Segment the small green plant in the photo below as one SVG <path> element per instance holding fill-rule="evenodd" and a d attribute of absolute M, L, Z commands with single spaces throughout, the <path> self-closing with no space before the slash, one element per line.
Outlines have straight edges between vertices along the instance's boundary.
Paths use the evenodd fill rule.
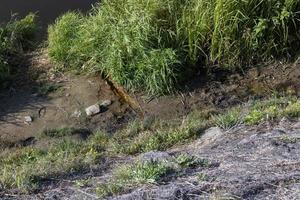
<path fill-rule="evenodd" d="M 176 162 L 180 167 L 187 168 L 205 167 L 208 167 L 212 164 L 206 159 L 201 159 L 197 157 L 186 154 L 180 154 L 180 155 L 176 157 Z"/>
<path fill-rule="evenodd" d="M 283 112 L 283 114 L 287 116 L 287 117 L 291 117 L 298 118 L 300 115 L 300 101 L 298 100 L 296 101 L 291 101 L 289 102 L 287 108 L 286 106 Z"/>
<path fill-rule="evenodd" d="M 204 173 L 200 173 L 197 175 L 197 179 L 199 182 L 206 181 L 209 179 L 208 175 Z"/>
<path fill-rule="evenodd" d="M 76 180 L 75 182 L 75 186 L 79 188 L 88 187 L 86 186 L 90 185 L 91 181 L 90 179 L 83 179 L 79 180 Z"/>
<path fill-rule="evenodd" d="M 132 165 L 125 165 L 120 167 L 115 170 L 114 176 L 110 182 L 99 185 L 96 190 L 98 195 L 102 197 L 115 195 L 119 194 L 125 190 L 129 187 L 135 187 L 142 184 L 154 184 L 169 173 L 173 169 L 172 166 L 167 163 L 157 162 L 144 162 L 140 161 Z"/>
<path fill-rule="evenodd" d="M 257 124 L 261 122 L 266 120 L 270 120 L 279 119 L 283 117 L 289 117 L 296 118 L 300 116 L 300 102 L 297 98 L 293 97 L 275 97 L 267 100 L 254 102 L 253 105 L 251 105 L 249 109 L 249 113 L 245 116 L 244 121 L 246 124 L 251 125 Z"/>
<path fill-rule="evenodd" d="M 191 156 L 187 154 L 180 154 L 180 155 L 176 157 L 176 163 L 180 164 L 179 165 L 179 166 L 184 167 L 196 167 L 200 164 L 199 159 L 193 156 Z"/>
<path fill-rule="evenodd" d="M 283 137 L 282 135 L 279 139 L 278 137 L 278 141 L 282 142 L 286 144 L 293 144 L 297 142 L 299 138 L 294 137 L 290 137 L 286 135 L 284 135 Z"/>
<path fill-rule="evenodd" d="M 262 111 L 258 110 L 252 110 L 245 118 L 244 120 L 246 124 L 251 125 L 257 124 L 257 123 L 261 122 L 264 118 L 264 113 Z"/>
<path fill-rule="evenodd" d="M 225 130 L 227 130 L 237 125 L 242 122 L 242 117 L 243 117 L 241 112 L 241 108 L 239 107 L 231 109 L 228 111 L 225 112 L 227 113 L 216 115 L 214 115 L 213 118 L 214 123 L 219 127 Z"/>

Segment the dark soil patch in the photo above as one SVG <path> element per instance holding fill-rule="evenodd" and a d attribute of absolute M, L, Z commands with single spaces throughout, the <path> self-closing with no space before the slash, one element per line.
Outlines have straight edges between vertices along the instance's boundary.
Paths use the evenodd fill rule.
<path fill-rule="evenodd" d="M 161 119 L 171 119 L 183 117 L 187 114 L 194 110 L 207 110 L 211 109 L 220 110 L 240 104 L 248 102 L 250 100 L 268 97 L 274 94 L 295 95 L 300 96 L 300 85 L 299 81 L 300 75 L 300 69 L 299 64 L 288 64 L 284 65 L 279 63 L 275 63 L 267 65 L 249 69 L 243 73 L 232 73 L 232 74 L 216 72 L 207 77 L 203 77 L 203 75 L 198 75 L 185 85 L 185 89 L 172 95 L 159 97 L 158 98 L 144 97 L 138 94 L 138 100 L 146 114 L 147 115 L 154 115 Z"/>

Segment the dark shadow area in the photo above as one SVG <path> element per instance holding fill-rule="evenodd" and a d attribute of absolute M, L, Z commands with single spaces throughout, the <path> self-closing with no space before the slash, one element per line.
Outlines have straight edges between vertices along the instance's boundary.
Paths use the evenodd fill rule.
<path fill-rule="evenodd" d="M 9 21 L 14 14 L 18 14 L 19 17 L 25 17 L 29 12 L 36 13 L 39 17 L 40 24 L 42 28 L 42 32 L 45 33 L 47 29 L 47 26 L 55 21 L 55 19 L 64 13 L 71 10 L 79 10 L 84 12 L 92 8 L 92 4 L 99 2 L 96 0 L 62 0 L 64 1 L 58 0 L 45 1 L 35 0 L 25 0 L 27 1 L 19 0 L 0 0 L 0 23 L 4 23 Z"/>

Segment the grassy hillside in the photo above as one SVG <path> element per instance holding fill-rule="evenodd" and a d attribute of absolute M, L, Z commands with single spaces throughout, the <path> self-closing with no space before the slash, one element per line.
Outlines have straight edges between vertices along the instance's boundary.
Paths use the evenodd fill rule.
<path fill-rule="evenodd" d="M 0 86 L 2 87 L 12 74 L 10 66 L 10 58 L 20 54 L 27 48 L 32 44 L 31 42 L 33 38 L 35 31 L 36 33 L 35 15 L 29 13 L 25 18 L 18 20 L 14 20 L 4 25 L 0 25 Z"/>
<path fill-rule="evenodd" d="M 300 3 L 296 0 L 272 0 L 268 1 L 254 0 L 239 1 L 235 0 L 208 0 L 204 1 L 186 0 L 104 0 L 86 16 L 76 13 L 67 13 L 58 19 L 49 29 L 49 53 L 53 61 L 59 63 L 63 69 L 72 69 L 103 72 L 117 82 L 129 89 L 143 89 L 149 93 L 162 93 L 171 91 L 179 80 L 183 80 L 200 67 L 208 68 L 214 66 L 229 69 L 234 69 L 270 59 L 277 58 L 293 58 L 299 50 L 300 32 Z"/>

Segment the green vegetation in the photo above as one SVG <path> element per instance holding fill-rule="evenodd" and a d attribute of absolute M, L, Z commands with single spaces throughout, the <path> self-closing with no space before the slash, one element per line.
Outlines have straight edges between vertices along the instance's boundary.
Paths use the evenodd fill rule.
<path fill-rule="evenodd" d="M 185 168 L 190 167 L 188 168 L 203 167 L 207 167 L 211 164 L 210 163 L 208 160 L 204 159 L 200 159 L 194 156 L 193 156 L 186 154 L 180 154 L 180 155 L 176 157 L 176 162 L 181 168 Z"/>
<path fill-rule="evenodd" d="M 129 89 L 143 89 L 150 93 L 162 93 L 171 91 L 178 82 L 186 78 L 198 68 L 199 64 L 204 67 L 217 66 L 228 69 L 245 66 L 275 57 L 294 57 L 299 50 L 300 32 L 300 3 L 296 0 L 274 0 L 270 1 L 252 0 L 241 1 L 233 0 L 212 0 L 202 1 L 192 0 L 188 1 L 166 0 L 104 0 L 86 16 L 72 12 L 67 13 L 58 19 L 49 29 L 49 54 L 53 61 L 60 65 L 62 69 L 72 69 L 92 71 L 99 71 L 110 77 L 115 81 Z"/>
<path fill-rule="evenodd" d="M 126 188 L 131 187 L 137 186 L 143 184 L 151 184 L 155 183 L 168 174 L 172 170 L 172 166 L 167 163 L 159 162 L 138 162 L 133 165 L 128 165 L 122 166 L 115 171 L 113 179 L 108 183 L 102 184 L 97 187 L 97 194 L 102 197 L 107 196 L 118 194 L 125 190 Z"/>
<path fill-rule="evenodd" d="M 28 14 L 25 18 L 18 20 L 14 20 L 5 25 L 0 25 L 0 86 L 3 87 L 8 80 L 12 74 L 12 70 L 10 66 L 10 62 L 11 58 L 20 54 L 25 50 L 29 48 L 32 44 L 32 40 L 37 29 L 35 21 L 36 17 L 34 14 Z"/>
<path fill-rule="evenodd" d="M 242 115 L 241 108 L 239 107 L 235 107 L 237 108 L 233 108 L 223 114 L 215 115 L 213 116 L 213 120 L 216 125 L 221 128 L 225 130 L 227 130 L 241 123 L 242 119 Z"/>
<path fill-rule="evenodd" d="M 250 107 L 248 115 L 245 116 L 244 121 L 247 125 L 250 125 L 257 124 L 260 122 L 267 120 L 272 120 L 279 119 L 283 117 L 289 117 L 296 118 L 300 116 L 300 102 L 297 98 L 293 97 L 275 97 L 265 101 L 260 101 L 254 102 L 252 106 Z"/>
<path fill-rule="evenodd" d="M 291 137 L 287 135 L 285 135 L 280 137 L 279 136 L 278 141 L 286 144 L 293 144 L 295 143 L 300 139 L 296 137 Z"/>
<path fill-rule="evenodd" d="M 68 128 L 62 128 L 47 130 L 41 136 L 52 138 L 50 146 L 42 148 L 38 146 L 24 147 L 8 152 L 14 145 L 4 144 L 0 144 L 3 152 L 0 155 L 0 189 L 4 189 L 17 188 L 24 191 L 33 190 L 39 187 L 43 180 L 64 176 L 73 173 L 85 171 L 95 164 L 100 164 L 100 158 L 106 156 L 111 157 L 123 155 L 133 155 L 154 150 L 166 150 L 177 145 L 183 144 L 195 139 L 200 138 L 204 130 L 211 126 L 220 125 L 227 128 L 234 124 L 238 121 L 247 125 L 256 124 L 268 120 L 276 120 L 285 117 L 295 118 L 300 117 L 300 101 L 294 97 L 274 97 L 270 99 L 262 101 L 256 101 L 247 107 L 240 107 L 231 109 L 223 115 L 215 114 L 215 110 L 209 110 L 205 112 L 194 112 L 190 114 L 183 120 L 171 123 L 154 122 L 151 127 L 145 127 L 141 121 L 134 121 L 128 125 L 128 127 L 111 136 L 98 132 L 83 141 L 77 141 L 69 136 L 80 133 L 80 129 Z M 115 172 L 112 180 L 108 184 L 99 185 L 97 192 L 102 196 L 121 193 L 128 188 L 141 184 L 153 183 L 159 180 L 166 175 L 167 171 L 185 168 L 206 167 L 212 165 L 209 161 L 185 154 L 175 156 L 175 161 L 171 166 L 165 163 L 140 163 L 120 168 Z M 278 142 L 289 143 L 297 142 L 297 138 L 287 137 L 278 138 Z M 242 113 L 241 110 L 245 110 L 245 114 L 239 116 L 237 113 Z"/>
<path fill-rule="evenodd" d="M 187 168 L 206 167 L 210 166 L 210 162 L 204 159 L 200 159 L 196 157 L 187 155 L 188 154 L 183 154 L 175 157 L 175 162 L 169 161 L 160 161 L 162 162 L 154 161 L 140 161 L 133 163 L 135 164 L 121 166 L 115 170 L 112 178 L 106 183 L 100 184 L 97 188 L 97 193 L 100 197 L 111 196 L 123 193 L 130 188 L 133 188 L 143 184 L 155 184 L 164 178 L 171 174 L 182 171 L 182 170 Z"/>
<path fill-rule="evenodd" d="M 98 133 L 93 136 L 86 142 L 77 142 L 70 140 L 65 140 L 52 144 L 49 148 L 45 149 L 34 147 L 28 147 L 16 150 L 12 153 L 6 154 L 5 151 L 0 154 L 0 190 L 7 189 L 17 188 L 23 191 L 31 191 L 37 189 L 41 180 L 46 179 L 59 177 L 80 171 L 87 170 L 90 165 L 99 162 L 99 158 L 101 157 L 106 144 L 106 140 L 105 135 Z"/>
<path fill-rule="evenodd" d="M 199 182 L 206 181 L 209 179 L 208 175 L 204 173 L 200 173 L 197 175 L 197 179 Z"/>
<path fill-rule="evenodd" d="M 133 135 L 128 135 L 128 132 L 121 132 L 117 134 L 112 138 L 111 143 L 113 153 L 129 154 L 133 155 L 138 153 L 151 151 L 154 150 L 158 150 L 162 151 L 167 149 L 177 144 L 182 144 L 187 142 L 200 136 L 206 128 L 213 124 L 208 114 L 200 112 L 201 113 L 192 113 L 184 120 L 177 124 L 168 124 L 161 127 L 157 127 L 152 130 L 145 130 L 141 129 Z"/>

